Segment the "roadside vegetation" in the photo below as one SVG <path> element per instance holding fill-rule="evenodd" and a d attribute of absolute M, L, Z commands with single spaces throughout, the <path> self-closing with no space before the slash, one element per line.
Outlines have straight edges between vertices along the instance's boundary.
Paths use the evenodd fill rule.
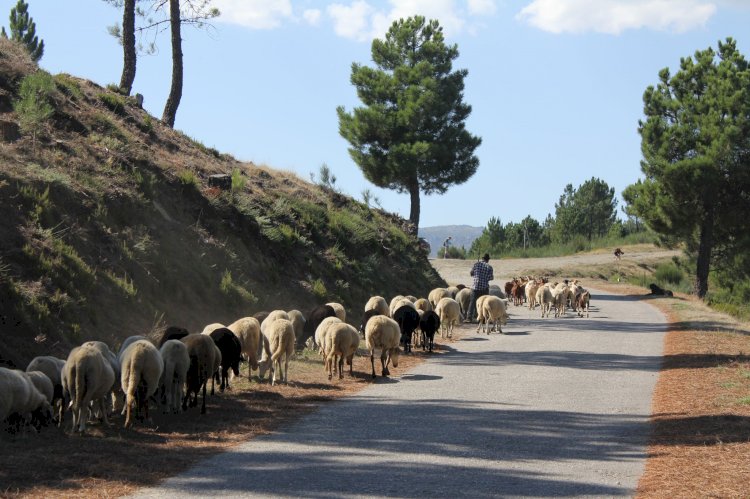
<path fill-rule="evenodd" d="M 297 308 L 305 312 L 320 304 L 335 300 L 351 310 L 360 310 L 371 295 L 422 294 L 443 283 L 401 217 L 352 199 L 329 186 L 307 182 L 291 173 L 239 161 L 169 127 L 140 108 L 135 99 L 66 74 L 51 75 L 38 68 L 22 45 L 0 37 L 0 107 L 9 111 L 3 114 L 0 185 L 0 220 L 0 317 L 4 324 L 13 324 L 13 330 L 0 335 L 0 364 L 24 367 L 34 355 L 66 356 L 70 348 L 86 340 L 102 340 L 116 347 L 123 338 L 148 331 L 155 326 L 178 325 L 197 332 L 210 322 L 228 323 L 262 310 Z M 224 187 L 211 184 L 214 175 L 224 175 Z"/>

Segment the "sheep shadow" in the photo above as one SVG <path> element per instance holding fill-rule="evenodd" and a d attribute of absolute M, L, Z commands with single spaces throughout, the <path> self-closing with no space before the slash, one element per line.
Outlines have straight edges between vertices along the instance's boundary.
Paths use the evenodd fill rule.
<path fill-rule="evenodd" d="M 443 376 L 432 375 L 412 374 L 407 373 L 401 376 L 401 380 L 406 381 L 432 381 L 436 380 L 443 379 Z"/>

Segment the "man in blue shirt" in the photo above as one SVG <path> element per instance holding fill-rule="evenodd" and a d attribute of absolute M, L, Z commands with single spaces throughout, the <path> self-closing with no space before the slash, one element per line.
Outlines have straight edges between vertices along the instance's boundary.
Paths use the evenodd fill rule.
<path fill-rule="evenodd" d="M 468 315 L 465 319 L 465 322 L 471 322 L 477 320 L 476 300 L 480 297 L 489 294 L 489 281 L 494 280 L 493 269 L 488 263 L 490 258 L 489 254 L 485 253 L 481 261 L 477 261 L 471 269 L 470 274 L 473 278 L 471 290 L 471 300 Z"/>

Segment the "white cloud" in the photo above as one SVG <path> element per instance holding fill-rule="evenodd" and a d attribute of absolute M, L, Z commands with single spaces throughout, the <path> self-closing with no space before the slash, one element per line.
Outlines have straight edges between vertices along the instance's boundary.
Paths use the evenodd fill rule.
<path fill-rule="evenodd" d="M 466 31 L 472 32 L 475 30 L 474 17 L 491 15 L 495 13 L 497 0 L 389 0 L 390 8 L 375 8 L 364 0 L 355 0 L 347 4 L 339 3 L 328 5 L 328 14 L 334 21 L 335 32 L 341 36 L 361 41 L 368 41 L 376 37 L 382 37 L 394 21 L 416 15 L 422 15 L 429 19 L 438 19 L 447 37 Z"/>
<path fill-rule="evenodd" d="M 468 0 L 467 4 L 469 15 L 493 15 L 496 11 L 496 4 L 495 0 Z"/>
<path fill-rule="evenodd" d="M 371 25 L 369 18 L 375 11 L 373 7 L 363 0 L 356 0 L 349 5 L 341 4 L 332 4 L 327 7 L 327 12 L 334 22 L 334 30 L 337 35 L 348 38 L 360 41 L 365 41 L 370 37 Z"/>
<path fill-rule="evenodd" d="M 320 23 L 322 12 L 318 9 L 306 9 L 303 13 L 303 19 L 310 25 L 314 26 L 318 26 Z"/>
<path fill-rule="evenodd" d="M 279 27 L 283 21 L 292 18 L 292 6 L 290 0 L 215 0 L 212 5 L 220 9 L 221 15 L 216 21 L 236 24 L 253 29 L 271 29 Z"/>
<path fill-rule="evenodd" d="M 596 32 L 610 34 L 619 34 L 626 30 L 644 28 L 679 32 L 683 32 L 703 26 L 713 16 L 717 8 L 714 3 L 704 0 L 535 0 L 520 11 L 516 18 L 537 28 L 554 33 L 573 33 Z"/>

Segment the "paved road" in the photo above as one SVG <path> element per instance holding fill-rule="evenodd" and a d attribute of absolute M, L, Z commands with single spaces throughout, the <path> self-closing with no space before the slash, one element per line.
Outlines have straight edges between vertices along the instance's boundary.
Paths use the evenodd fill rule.
<path fill-rule="evenodd" d="M 598 497 L 632 497 L 643 468 L 649 426 L 650 402 L 662 355 L 664 318 L 654 307 L 627 298 L 594 291 L 591 318 L 541 319 L 524 308 L 511 306 L 511 319 L 503 334 L 478 335 L 467 325 L 464 339 L 451 344 L 452 351 L 404 373 L 395 368 L 391 379 L 381 379 L 355 396 L 324 405 L 320 410 L 275 434 L 261 436 L 163 483 L 158 489 L 142 489 L 137 497 L 273 497 Z"/>

